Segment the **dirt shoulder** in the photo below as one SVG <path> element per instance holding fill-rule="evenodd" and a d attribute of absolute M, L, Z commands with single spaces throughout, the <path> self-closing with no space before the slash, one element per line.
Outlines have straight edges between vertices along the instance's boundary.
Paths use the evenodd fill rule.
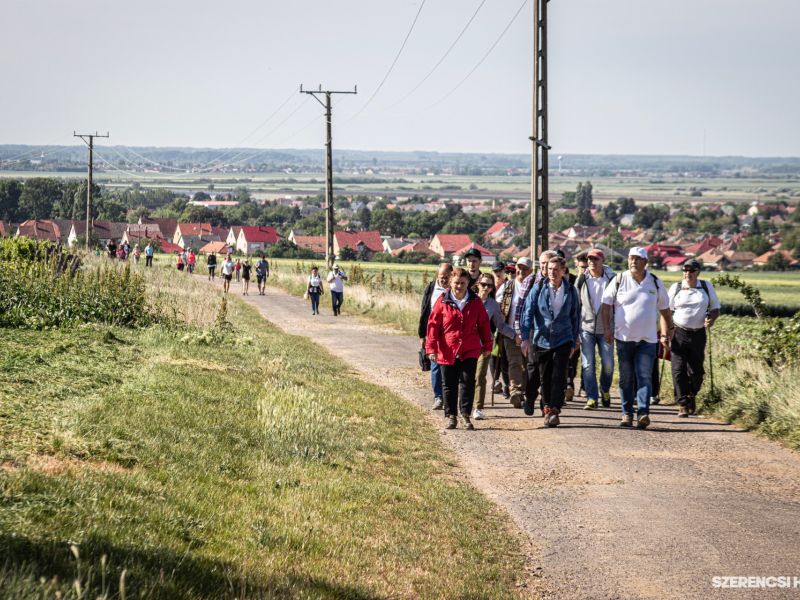
<path fill-rule="evenodd" d="M 469 477 L 480 490 L 506 510 L 529 537 L 541 560 L 529 566 L 532 582 L 545 596 L 560 599 L 583 598 L 791 598 L 800 596 L 800 589 L 716 589 L 711 578 L 727 576 L 786 576 L 800 578 L 800 455 L 729 425 L 702 418 L 677 419 L 674 409 L 656 407 L 651 414 L 653 425 L 646 431 L 618 429 L 619 404 L 616 398 L 610 409 L 587 412 L 577 400 L 563 412 L 562 425 L 554 430 L 543 429 L 539 412 L 532 419 L 497 396 L 486 421 L 477 422 L 475 432 L 442 430 L 442 439 L 455 449 Z M 349 363 L 369 381 L 379 383 L 427 410 L 432 403 L 429 382 L 416 365 L 419 340 L 351 317 L 331 317 L 327 297 L 323 297 L 323 315 L 312 316 L 307 302 L 270 287 L 266 296 L 246 297 L 269 320 L 287 332 L 308 337 Z M 443 425 L 443 413 L 429 413 L 436 426 Z"/>

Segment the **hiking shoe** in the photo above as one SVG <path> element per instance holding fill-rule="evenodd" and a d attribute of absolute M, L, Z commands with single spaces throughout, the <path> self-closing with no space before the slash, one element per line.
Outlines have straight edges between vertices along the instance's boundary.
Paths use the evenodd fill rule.
<path fill-rule="evenodd" d="M 684 405 L 680 405 L 678 411 L 677 416 L 680 418 L 688 418 L 689 414 L 688 406 Z"/>
<path fill-rule="evenodd" d="M 650 415 L 645 414 L 638 417 L 637 422 L 637 429 L 645 429 L 649 426 L 651 422 L 649 416 Z"/>
<path fill-rule="evenodd" d="M 450 415 L 452 416 L 448 417 L 448 421 L 445 427 L 445 429 L 455 429 L 457 426 L 457 419 L 455 415 Z"/>
<path fill-rule="evenodd" d="M 475 409 L 472 417 L 476 420 L 485 420 L 486 416 L 485 415 L 481 409 Z"/>
<path fill-rule="evenodd" d="M 515 394 L 510 397 L 510 401 L 513 407 L 518 409 L 523 407 L 522 406 L 522 399 L 520 394 Z"/>
<path fill-rule="evenodd" d="M 696 401 L 695 397 L 691 396 L 690 396 L 688 400 L 687 405 L 688 413 L 693 416 L 696 412 Z"/>
<path fill-rule="evenodd" d="M 574 387 L 575 386 L 569 385 L 568 385 L 566 389 L 565 396 L 565 402 L 567 402 L 571 401 L 574 397 L 575 392 Z"/>
<path fill-rule="evenodd" d="M 493 387 L 493 392 L 496 393 L 502 393 L 503 389 L 503 386 L 502 381 L 498 380 L 494 382 Z"/>
<path fill-rule="evenodd" d="M 503 384 L 502 389 L 502 395 L 507 401 L 510 397 L 510 395 L 509 386 Z"/>
<path fill-rule="evenodd" d="M 601 392 L 601 398 L 602 406 L 605 408 L 609 408 L 611 404 L 611 397 L 609 392 Z"/>
<path fill-rule="evenodd" d="M 440 397 L 436 397 L 434 400 L 433 407 L 432 405 L 432 410 L 443 410 L 443 399 Z"/>
<path fill-rule="evenodd" d="M 560 424 L 559 413 L 559 409 L 545 408 L 544 410 L 545 414 L 544 421 L 544 427 L 556 427 Z"/>
<path fill-rule="evenodd" d="M 524 414 L 528 416 L 534 416 L 535 406 L 534 401 L 527 398 L 524 399 L 523 406 Z"/>
<path fill-rule="evenodd" d="M 655 397 L 650 397 L 650 404 L 652 405 L 656 405 L 660 404 L 660 396 L 653 396 Z"/>
<path fill-rule="evenodd" d="M 466 415 L 464 415 L 460 418 L 462 418 L 462 422 L 463 426 L 466 430 L 474 430 L 474 426 L 471 421 L 470 417 Z"/>
<path fill-rule="evenodd" d="M 631 414 L 623 414 L 622 418 L 619 424 L 620 427 L 632 427 L 633 421 L 633 415 Z"/>
<path fill-rule="evenodd" d="M 594 410 L 598 407 L 597 401 L 598 400 L 590 399 L 585 403 L 584 410 Z"/>

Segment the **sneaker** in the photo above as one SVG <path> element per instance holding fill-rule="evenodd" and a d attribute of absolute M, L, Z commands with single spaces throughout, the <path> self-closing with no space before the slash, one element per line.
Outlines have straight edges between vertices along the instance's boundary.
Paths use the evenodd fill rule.
<path fill-rule="evenodd" d="M 487 418 L 481 409 L 475 409 L 472 416 L 475 420 L 484 420 Z"/>
<path fill-rule="evenodd" d="M 469 416 L 464 415 L 463 417 L 462 415 L 462 421 L 463 427 L 467 430 L 474 430 L 474 425 L 473 425 Z"/>
<path fill-rule="evenodd" d="M 680 418 L 688 418 L 689 416 L 689 410 L 687 406 L 685 405 L 680 405 L 678 411 L 677 416 Z"/>
<path fill-rule="evenodd" d="M 605 408 L 609 408 L 611 404 L 611 400 L 610 393 L 608 392 L 601 392 L 601 398 L 602 406 Z"/>
<path fill-rule="evenodd" d="M 493 389 L 494 393 L 502 393 L 503 391 L 503 386 L 502 381 L 498 380 L 496 381 L 495 381 L 493 385 Z"/>
<path fill-rule="evenodd" d="M 525 416 L 534 416 L 535 406 L 534 401 L 529 399 L 526 397 L 523 403 L 523 408 Z"/>
<path fill-rule="evenodd" d="M 545 415 L 544 420 L 544 427 L 556 427 L 560 424 L 559 413 L 560 412 L 558 409 L 546 408 L 544 410 Z"/>
<path fill-rule="evenodd" d="M 597 405 L 597 400 L 591 399 L 589 399 L 584 407 L 584 410 L 594 410 L 597 408 L 598 404 Z"/>
<path fill-rule="evenodd" d="M 510 397 L 510 395 L 509 386 L 508 386 L 504 384 L 502 387 L 502 395 L 507 401 Z"/>
<path fill-rule="evenodd" d="M 432 410 L 443 410 L 443 399 L 440 397 L 436 397 L 434 400 L 433 407 L 432 405 Z"/>
<path fill-rule="evenodd" d="M 565 396 L 565 402 L 567 402 L 571 401 L 574 397 L 575 392 L 574 387 L 575 386 L 569 385 L 568 385 L 566 389 Z"/>
<path fill-rule="evenodd" d="M 633 421 L 633 415 L 631 414 L 623 414 L 622 418 L 619 424 L 620 427 L 632 427 Z"/>
<path fill-rule="evenodd" d="M 652 405 L 656 405 L 660 404 L 660 397 L 658 396 L 654 396 L 656 397 L 650 397 L 650 404 Z"/>
<path fill-rule="evenodd" d="M 645 414 L 640 416 L 639 416 L 637 420 L 637 428 L 640 429 L 645 429 L 649 426 L 651 421 L 650 420 L 649 415 Z"/>
<path fill-rule="evenodd" d="M 521 394 L 515 394 L 510 397 L 510 401 L 513 407 L 518 409 L 523 407 L 522 406 L 522 399 Z"/>
<path fill-rule="evenodd" d="M 688 413 L 693 416 L 696 412 L 696 401 L 695 397 L 691 396 L 690 396 L 688 400 L 687 405 Z"/>
<path fill-rule="evenodd" d="M 445 429 L 455 429 L 457 426 L 457 419 L 455 415 L 451 415 L 448 419 Z"/>

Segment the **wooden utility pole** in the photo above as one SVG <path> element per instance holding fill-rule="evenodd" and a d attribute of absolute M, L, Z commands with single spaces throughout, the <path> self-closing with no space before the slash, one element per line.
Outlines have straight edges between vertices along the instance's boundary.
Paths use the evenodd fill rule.
<path fill-rule="evenodd" d="M 549 245 L 548 223 L 549 219 L 548 178 L 548 152 L 550 148 L 548 144 L 547 83 L 547 4 L 549 0 L 533 0 L 534 5 L 533 16 L 534 33 L 533 38 L 533 91 L 532 114 L 532 134 L 529 138 L 532 144 L 531 167 L 531 258 L 535 262 L 543 250 L 547 249 Z"/>
<path fill-rule="evenodd" d="M 78 134 L 73 131 L 73 137 L 78 137 L 82 139 L 88 148 L 87 206 L 86 211 L 86 229 L 85 233 L 86 237 L 85 245 L 87 252 L 90 248 L 90 242 L 92 230 L 92 220 L 91 215 L 92 199 L 93 177 L 93 144 L 94 138 L 109 138 L 109 133 L 101 135 L 96 132 L 95 134 Z"/>
<path fill-rule="evenodd" d="M 342 91 L 322 90 L 321 84 L 318 90 L 304 90 L 301 83 L 300 92 L 311 95 L 325 108 L 326 124 L 326 263 L 329 270 L 332 266 L 334 261 L 334 245 L 333 241 L 334 219 L 333 190 L 332 161 L 332 123 L 331 94 L 358 94 L 356 85 L 353 91 Z M 325 102 L 321 100 L 319 96 L 324 96 Z"/>

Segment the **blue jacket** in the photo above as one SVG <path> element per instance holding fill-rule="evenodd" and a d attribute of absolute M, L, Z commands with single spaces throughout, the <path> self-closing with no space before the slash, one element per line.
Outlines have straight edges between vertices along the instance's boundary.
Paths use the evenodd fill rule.
<path fill-rule="evenodd" d="M 575 343 L 578 338 L 580 327 L 580 306 L 576 288 L 570 284 L 566 275 L 562 281 L 565 297 L 563 306 L 557 318 L 553 319 L 548 280 L 544 279 L 533 286 L 526 299 L 520 322 L 521 337 L 523 341 L 529 341 L 533 332 L 533 345 L 549 349 L 555 349 L 567 343 Z"/>

